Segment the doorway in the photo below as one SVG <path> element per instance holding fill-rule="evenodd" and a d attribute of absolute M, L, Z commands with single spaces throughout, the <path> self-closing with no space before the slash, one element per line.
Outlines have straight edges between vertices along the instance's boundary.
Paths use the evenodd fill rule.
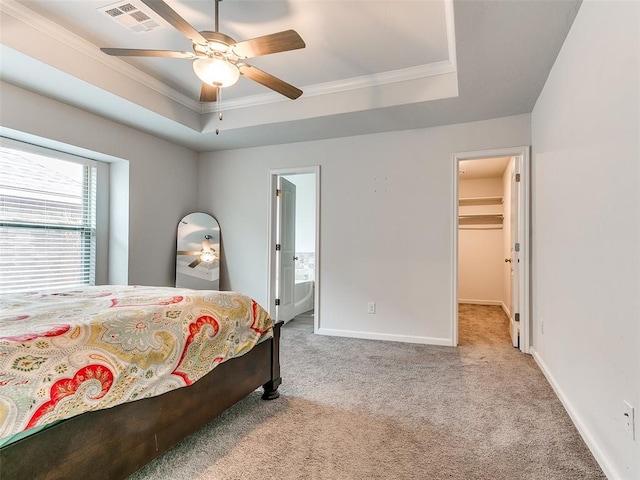
<path fill-rule="evenodd" d="M 454 154 L 454 235 L 453 310 L 454 314 L 452 338 L 458 346 L 460 303 L 467 310 L 469 305 L 497 305 L 483 308 L 502 308 L 509 319 L 508 333 L 513 345 L 525 353 L 529 353 L 529 227 L 529 183 L 529 146 Z"/>
<path fill-rule="evenodd" d="M 269 303 L 269 312 L 274 319 L 288 322 L 295 318 L 312 323 L 314 332 L 319 328 L 319 299 L 320 295 L 319 250 L 320 172 L 318 166 L 270 170 L 269 175 L 269 269 L 268 293 Z"/>

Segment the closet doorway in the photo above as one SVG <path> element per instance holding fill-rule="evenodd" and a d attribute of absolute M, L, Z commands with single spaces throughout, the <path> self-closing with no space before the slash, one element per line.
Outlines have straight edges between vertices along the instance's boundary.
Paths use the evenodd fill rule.
<path fill-rule="evenodd" d="M 269 275 L 268 290 L 269 312 L 273 318 L 287 322 L 295 318 L 313 323 L 314 333 L 319 327 L 319 223 L 320 189 L 319 166 L 270 170 L 269 175 Z"/>
<path fill-rule="evenodd" d="M 528 246 L 529 204 L 528 197 L 529 147 L 518 147 L 508 149 L 474 152 L 454 155 L 454 189 L 455 195 L 454 230 L 454 302 L 453 339 L 458 345 L 459 308 L 485 310 L 492 307 L 470 307 L 478 305 L 494 305 L 493 310 L 500 307 L 509 319 L 507 330 L 513 346 L 526 353 L 529 349 L 529 254 Z"/>

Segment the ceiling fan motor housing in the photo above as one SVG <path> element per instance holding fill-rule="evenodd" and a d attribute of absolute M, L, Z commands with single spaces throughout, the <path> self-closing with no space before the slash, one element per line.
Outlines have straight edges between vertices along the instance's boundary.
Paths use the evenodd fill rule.
<path fill-rule="evenodd" d="M 235 44 L 237 42 L 231 37 L 219 32 L 207 31 L 198 32 L 209 42 L 207 45 L 202 45 L 195 43 L 193 45 L 194 52 L 198 55 L 205 55 L 209 56 L 216 55 L 221 55 L 234 57 L 238 59 L 230 46 Z"/>

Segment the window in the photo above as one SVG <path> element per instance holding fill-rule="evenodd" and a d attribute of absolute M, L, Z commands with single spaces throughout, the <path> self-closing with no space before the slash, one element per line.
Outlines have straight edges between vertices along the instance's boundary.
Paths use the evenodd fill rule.
<path fill-rule="evenodd" d="M 20 292 L 95 284 L 96 230 L 96 162 L 44 149 L 34 149 L 25 144 L 25 148 L 0 147 L 0 293 Z"/>

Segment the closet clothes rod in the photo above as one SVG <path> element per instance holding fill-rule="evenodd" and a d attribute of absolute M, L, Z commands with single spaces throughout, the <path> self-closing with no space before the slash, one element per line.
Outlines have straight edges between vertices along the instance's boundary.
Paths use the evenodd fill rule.
<path fill-rule="evenodd" d="M 459 225 L 459 230 L 475 230 L 479 231 L 492 230 L 501 230 L 503 229 L 503 225 L 488 225 L 482 224 L 484 225 Z"/>

